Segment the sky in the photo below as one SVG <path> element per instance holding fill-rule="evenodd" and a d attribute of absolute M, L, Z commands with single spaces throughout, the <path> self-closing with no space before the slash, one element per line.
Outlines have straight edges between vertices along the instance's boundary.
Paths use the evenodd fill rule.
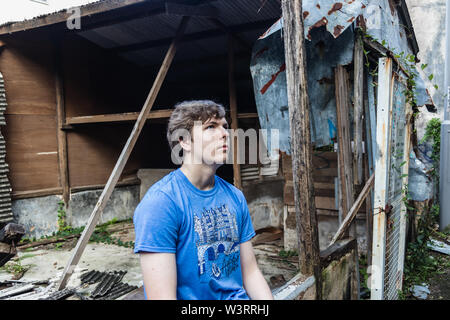
<path fill-rule="evenodd" d="M 98 1 L 99 0 L 28 0 L 0 0 L 0 24 L 3 24 L 7 22 L 17 21 L 21 21 L 26 19 L 30 19 L 34 17 L 72 7 L 86 4 Z"/>

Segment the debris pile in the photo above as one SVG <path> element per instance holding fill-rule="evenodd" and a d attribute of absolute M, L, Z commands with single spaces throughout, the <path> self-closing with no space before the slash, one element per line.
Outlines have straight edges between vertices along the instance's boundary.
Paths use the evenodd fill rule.
<path fill-rule="evenodd" d="M 81 276 L 81 284 L 93 284 L 99 281 L 99 283 L 91 293 L 90 295 L 90 299 L 101 300 L 113 300 L 138 288 L 135 286 L 131 286 L 125 283 L 120 282 L 127 271 L 122 271 L 102 272 L 93 270 L 86 273 Z"/>
<path fill-rule="evenodd" d="M 25 233 L 25 230 L 23 226 L 18 224 L 12 223 L 8 223 L 7 225 L 0 229 L 0 267 L 2 266 L 12 258 L 16 255 L 17 251 L 16 249 L 16 245 L 20 240 Z"/>
<path fill-rule="evenodd" d="M 94 270 L 82 274 L 80 278 L 81 282 L 79 286 L 74 288 L 67 288 L 55 292 L 56 284 L 60 278 L 44 281 L 25 282 L 9 280 L 0 283 L 0 300 L 63 300 L 68 298 L 74 296 L 82 300 L 114 300 L 138 288 L 137 286 L 132 286 L 126 283 L 121 282 L 127 271 L 118 271 L 102 272 Z M 86 295 L 84 289 L 96 283 L 98 283 L 90 293 Z"/>

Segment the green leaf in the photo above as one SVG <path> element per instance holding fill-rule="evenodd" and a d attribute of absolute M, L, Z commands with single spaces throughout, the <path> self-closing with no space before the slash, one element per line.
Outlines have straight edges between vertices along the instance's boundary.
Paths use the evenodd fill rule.
<path fill-rule="evenodd" d="M 435 84 L 434 87 L 437 91 L 439 89 L 438 85 Z"/>
<path fill-rule="evenodd" d="M 427 64 L 422 64 L 421 67 L 422 71 L 423 70 L 429 65 Z"/>
<path fill-rule="evenodd" d="M 428 77 L 429 80 L 431 81 L 434 77 L 433 73 L 432 75 L 431 73 Z"/>

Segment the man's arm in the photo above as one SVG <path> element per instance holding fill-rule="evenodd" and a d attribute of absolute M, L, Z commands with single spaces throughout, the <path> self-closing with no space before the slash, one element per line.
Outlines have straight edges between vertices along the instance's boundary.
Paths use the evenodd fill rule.
<path fill-rule="evenodd" d="M 244 287 L 249 297 L 253 300 L 274 300 L 270 289 L 267 283 L 258 267 L 251 242 L 248 241 L 240 244 L 240 253 L 241 267 Z"/>
<path fill-rule="evenodd" d="M 147 299 L 152 300 L 176 300 L 176 293 L 177 279 L 175 253 L 145 253 L 140 253 L 140 260 L 145 290 L 146 291 Z"/>

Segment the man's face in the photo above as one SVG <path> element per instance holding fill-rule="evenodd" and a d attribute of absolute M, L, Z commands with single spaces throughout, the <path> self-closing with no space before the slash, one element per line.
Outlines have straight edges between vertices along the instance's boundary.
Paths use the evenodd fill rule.
<path fill-rule="evenodd" d="M 230 145 L 229 140 L 228 124 L 225 118 L 212 118 L 202 123 L 199 121 L 195 122 L 192 132 L 192 139 L 193 137 L 191 153 L 195 162 L 193 163 L 199 163 L 211 165 L 214 164 L 223 164 L 226 162 Z"/>

